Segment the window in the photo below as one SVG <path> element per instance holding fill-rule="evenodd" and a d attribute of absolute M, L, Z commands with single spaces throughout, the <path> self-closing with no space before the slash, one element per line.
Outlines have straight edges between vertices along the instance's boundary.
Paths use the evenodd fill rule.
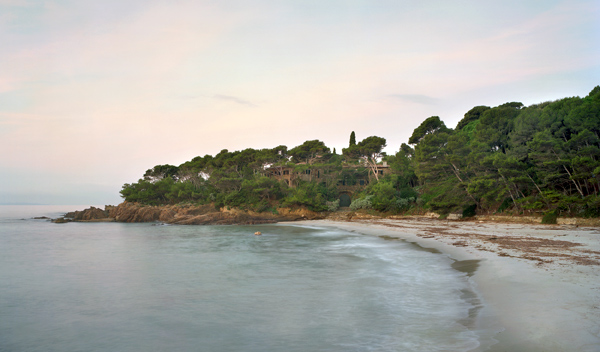
<path fill-rule="evenodd" d="M 289 170 L 284 170 L 283 173 L 283 175 L 289 175 Z"/>

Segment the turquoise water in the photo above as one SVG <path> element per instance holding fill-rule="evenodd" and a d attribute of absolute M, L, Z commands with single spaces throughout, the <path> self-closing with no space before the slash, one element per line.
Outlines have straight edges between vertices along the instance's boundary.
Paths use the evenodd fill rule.
<path fill-rule="evenodd" d="M 83 207 L 0 206 L 0 351 L 376 351 L 466 351 L 477 349 L 486 332 L 473 330 L 466 321 L 475 306 L 467 293 L 472 291 L 467 275 L 451 268 L 452 260 L 443 255 L 425 251 L 403 241 L 392 241 L 329 227 L 286 224 L 243 226 L 174 226 L 150 224 L 92 223 L 55 224 L 30 217 L 45 215 L 52 217 Z M 261 231 L 263 236 L 254 236 L 254 231 Z"/>

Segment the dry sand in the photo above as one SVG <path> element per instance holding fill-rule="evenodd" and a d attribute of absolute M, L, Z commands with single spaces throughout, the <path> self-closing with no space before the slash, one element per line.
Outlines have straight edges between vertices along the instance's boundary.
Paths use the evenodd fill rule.
<path fill-rule="evenodd" d="M 468 266 L 478 262 L 478 266 L 471 279 L 476 289 L 483 299 L 484 305 L 478 312 L 476 329 L 494 329 L 498 332 L 494 338 L 499 343 L 480 347 L 479 351 L 600 351 L 600 227 L 579 227 L 568 225 L 541 225 L 467 221 L 453 221 L 410 218 L 401 220 L 381 219 L 358 220 L 349 222 L 326 220 L 310 221 L 306 223 L 337 227 L 365 234 L 406 240 L 427 248 L 433 248 Z"/>

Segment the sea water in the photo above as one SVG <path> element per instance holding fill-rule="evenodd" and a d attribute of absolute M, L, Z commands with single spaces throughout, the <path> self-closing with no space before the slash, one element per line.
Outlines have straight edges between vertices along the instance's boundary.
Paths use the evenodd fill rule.
<path fill-rule="evenodd" d="M 453 261 L 445 255 L 424 250 L 404 241 L 384 239 L 324 226 L 298 226 L 293 223 L 246 226 L 174 226 L 151 223 L 134 224 L 116 223 L 74 223 L 58 224 L 31 218 L 44 215 L 54 217 L 82 207 L 52 206 L 0 206 L 0 351 L 408 351 L 477 351 L 485 333 L 469 325 L 479 301 L 466 274 L 452 268 Z"/>

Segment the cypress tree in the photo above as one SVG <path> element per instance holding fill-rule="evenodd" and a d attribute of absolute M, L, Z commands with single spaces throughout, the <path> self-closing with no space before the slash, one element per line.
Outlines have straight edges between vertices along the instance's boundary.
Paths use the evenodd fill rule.
<path fill-rule="evenodd" d="M 356 132 L 352 131 L 350 137 L 349 146 L 351 147 L 357 144 L 356 143 L 355 133 Z"/>

